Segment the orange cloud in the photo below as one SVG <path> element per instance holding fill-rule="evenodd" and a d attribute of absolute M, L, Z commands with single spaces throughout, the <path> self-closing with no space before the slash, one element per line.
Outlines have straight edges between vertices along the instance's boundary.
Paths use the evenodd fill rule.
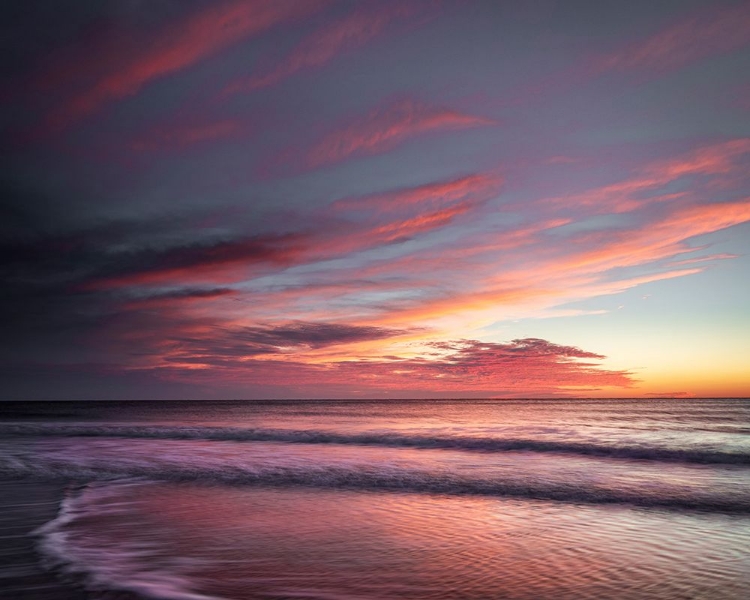
<path fill-rule="evenodd" d="M 531 239 L 521 238 L 518 243 L 529 245 L 528 253 L 515 255 L 515 268 L 502 262 L 503 252 L 490 244 L 485 248 L 474 239 L 467 256 L 474 257 L 486 252 L 485 261 L 465 263 L 461 255 L 449 249 L 447 267 L 443 255 L 427 256 L 420 261 L 410 258 L 401 266 L 397 262 L 389 267 L 392 273 L 400 267 L 439 274 L 439 267 L 450 273 L 451 283 L 448 293 L 438 277 L 431 287 L 442 291 L 422 295 L 419 299 L 392 305 L 378 321 L 384 323 L 434 323 L 441 320 L 493 321 L 516 314 L 537 315 L 562 303 L 614 293 L 646 283 L 700 273 L 702 268 L 663 270 L 654 274 L 625 278 L 610 278 L 612 269 L 645 265 L 694 250 L 684 242 L 691 238 L 750 221 L 750 200 L 695 206 L 677 210 L 659 221 L 632 229 L 581 234 L 569 238 L 565 244 L 569 251 L 561 252 L 557 241 L 552 252 L 535 235 L 545 230 L 529 231 Z"/>
<path fill-rule="evenodd" d="M 750 199 L 737 202 L 719 203 L 692 207 L 676 211 L 660 221 L 635 231 L 597 233 L 579 236 L 575 242 L 585 245 L 602 240 L 606 240 L 595 249 L 574 255 L 565 264 L 566 268 L 585 268 L 590 271 L 601 271 L 619 267 L 639 265 L 665 258 L 690 250 L 681 242 L 696 236 L 721 230 L 750 220 Z"/>
<path fill-rule="evenodd" d="M 268 384 L 276 375 L 347 390 L 354 384 L 385 392 L 461 393 L 469 382 L 478 395 L 524 391 L 546 393 L 624 386 L 633 380 L 628 373 L 608 372 L 580 356 L 572 367 L 559 355 L 552 363 L 526 356 L 527 364 L 515 374 L 512 364 L 487 350 L 488 363 L 475 345 L 465 352 L 459 345 L 445 351 L 450 361 L 431 355 L 434 340 L 453 339 L 504 319 L 559 316 L 564 303 L 617 293 L 646 283 L 698 274 L 712 258 L 732 258 L 729 254 L 674 261 L 696 249 L 690 239 L 750 221 L 750 197 L 728 202 L 707 202 L 703 196 L 707 183 L 742 172 L 741 159 L 750 149 L 747 139 L 712 145 L 640 168 L 632 178 L 569 197 L 571 217 L 560 218 L 556 203 L 530 204 L 534 214 L 524 216 L 525 207 L 495 201 L 502 180 L 492 173 L 478 173 L 413 187 L 333 201 L 308 233 L 197 246 L 119 257 L 108 271 L 93 278 L 94 288 L 133 298 L 124 308 L 130 326 L 119 336 L 123 343 L 153 349 L 139 367 L 156 369 L 167 377 L 185 378 L 199 372 L 231 382 Z M 278 321 L 328 321 L 334 313 L 338 322 L 360 328 L 363 335 L 338 344 L 270 349 L 244 345 L 226 332 L 239 331 L 265 336 L 287 332 Z M 682 177 L 691 177 L 690 191 L 678 201 L 632 208 L 625 228 L 576 229 L 561 226 L 590 215 L 596 195 L 634 200 Z M 559 375 L 554 386 L 538 387 L 533 378 L 513 387 L 513 379 L 536 370 Z M 450 227 L 443 235 L 424 236 L 418 244 L 397 244 L 401 241 Z M 244 281 L 231 292 L 207 285 Z M 388 253 L 363 252 L 387 244 Z M 457 222 L 471 223 L 465 230 Z"/>
<path fill-rule="evenodd" d="M 678 398 L 694 398 L 696 394 L 692 393 L 683 391 L 679 391 L 675 392 L 660 392 L 648 393 L 644 396 L 655 398 L 663 398 L 667 399 Z"/>
<path fill-rule="evenodd" d="M 422 353 L 410 358 L 382 357 L 363 360 L 354 358 L 321 364 L 310 364 L 293 359 L 286 360 L 260 348 L 250 347 L 244 342 L 237 345 L 232 334 L 228 341 L 215 336 L 207 338 L 197 337 L 176 347 L 178 353 L 169 360 L 148 367 L 168 378 L 184 381 L 198 381 L 205 378 L 211 382 L 227 385 L 239 383 L 261 385 L 274 385 L 281 381 L 292 381 L 301 386 L 314 385 L 317 389 L 338 390 L 346 394 L 364 385 L 368 391 L 448 393 L 474 396 L 532 394 L 554 395 L 612 388 L 631 388 L 635 381 L 629 372 L 603 369 L 599 363 L 604 357 L 598 354 L 533 338 L 519 339 L 504 343 L 458 340 L 428 344 Z"/>
<path fill-rule="evenodd" d="M 594 189 L 584 192 L 544 199 L 542 202 L 568 208 L 580 212 L 580 208 L 587 208 L 598 213 L 624 213 L 658 202 L 670 202 L 686 198 L 688 192 L 665 192 L 661 189 L 669 183 L 688 176 L 710 176 L 725 175 L 736 171 L 738 159 L 750 152 L 750 139 L 743 138 L 711 145 L 694 150 L 676 158 L 658 161 L 641 170 L 630 179 Z"/>

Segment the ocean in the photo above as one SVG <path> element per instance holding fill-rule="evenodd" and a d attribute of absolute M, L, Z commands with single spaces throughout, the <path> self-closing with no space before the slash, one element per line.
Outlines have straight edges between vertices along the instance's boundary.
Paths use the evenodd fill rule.
<path fill-rule="evenodd" d="M 4 402 L 0 408 L 0 598 L 72 598 L 392 600 L 492 599 L 555 600 L 745 599 L 750 597 L 750 401 L 741 399 L 561 400 L 509 400 L 189 402 Z"/>

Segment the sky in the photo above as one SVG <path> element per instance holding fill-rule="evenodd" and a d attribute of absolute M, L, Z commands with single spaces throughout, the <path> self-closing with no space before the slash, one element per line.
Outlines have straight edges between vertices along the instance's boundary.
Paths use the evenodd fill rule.
<path fill-rule="evenodd" d="M 627 397 L 750 396 L 750 1 L 474 0 L 6 0 L 0 8 L 2 45 L 0 203 L 0 399 Z"/>

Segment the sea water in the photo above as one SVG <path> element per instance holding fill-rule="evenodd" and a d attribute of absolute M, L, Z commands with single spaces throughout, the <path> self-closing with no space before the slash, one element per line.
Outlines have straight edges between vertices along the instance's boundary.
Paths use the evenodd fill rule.
<path fill-rule="evenodd" d="M 56 518 L 35 532 L 46 566 L 72 575 L 94 594 L 125 591 L 145 598 L 202 599 L 580 599 L 742 599 L 750 597 L 750 401 L 744 400 L 562 400 L 9 403 L 0 406 L 0 477 L 71 482 Z"/>

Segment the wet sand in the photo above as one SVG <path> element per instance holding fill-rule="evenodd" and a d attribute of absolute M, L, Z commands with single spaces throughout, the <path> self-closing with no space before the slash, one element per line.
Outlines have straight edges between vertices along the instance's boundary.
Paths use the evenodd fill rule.
<path fill-rule="evenodd" d="M 56 517 L 66 484 L 26 480 L 0 480 L 0 597 L 9 600 L 84 600 L 89 597 L 76 585 L 63 581 L 58 575 L 43 568 L 40 561 L 41 557 L 36 548 L 36 539 L 31 533 L 45 523 Z"/>

